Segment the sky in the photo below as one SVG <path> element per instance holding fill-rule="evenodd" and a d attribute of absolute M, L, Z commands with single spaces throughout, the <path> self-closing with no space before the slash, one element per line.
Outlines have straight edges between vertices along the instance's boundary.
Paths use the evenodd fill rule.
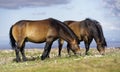
<path fill-rule="evenodd" d="M 0 0 L 0 35 L 0 45 L 3 43 L 9 43 L 9 31 L 10 27 L 18 21 L 23 20 L 39 20 L 46 19 L 51 17 L 57 19 L 61 21 L 70 20 L 75 20 L 80 21 L 86 19 L 84 18 L 89 18 L 94 19 L 100 22 L 102 26 L 104 34 L 105 37 L 107 41 L 116 41 L 120 42 L 120 7 L 120 0 Z"/>

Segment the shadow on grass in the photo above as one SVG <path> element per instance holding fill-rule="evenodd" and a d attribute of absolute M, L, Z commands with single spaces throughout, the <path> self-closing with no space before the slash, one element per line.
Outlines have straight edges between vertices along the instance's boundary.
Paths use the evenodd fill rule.
<path fill-rule="evenodd" d="M 29 57 L 28 59 L 28 56 L 26 61 L 23 61 L 22 58 L 20 62 L 32 61 L 39 60 L 40 60 L 40 57 L 38 56 L 34 57 Z M 16 58 L 15 59 L 14 57 L 13 62 L 16 62 Z"/>

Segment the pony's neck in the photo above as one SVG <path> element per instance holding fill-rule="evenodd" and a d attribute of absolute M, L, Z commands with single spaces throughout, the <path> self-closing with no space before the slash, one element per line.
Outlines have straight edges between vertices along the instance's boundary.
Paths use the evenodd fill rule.
<path fill-rule="evenodd" d="M 60 38 L 61 38 L 69 43 L 70 43 L 75 39 L 73 38 L 72 37 L 68 35 L 63 33 L 62 31 L 60 34 Z"/>
<path fill-rule="evenodd" d="M 77 37 L 73 31 L 65 24 L 64 23 L 57 20 L 53 20 L 53 23 L 56 23 L 54 24 L 58 26 L 56 26 L 59 30 L 59 37 L 63 39 L 68 42 L 72 42 L 73 40 L 77 40 Z"/>
<path fill-rule="evenodd" d="M 97 45 L 102 45 L 103 44 L 101 39 L 99 38 L 101 37 L 94 37 L 94 39 Z"/>

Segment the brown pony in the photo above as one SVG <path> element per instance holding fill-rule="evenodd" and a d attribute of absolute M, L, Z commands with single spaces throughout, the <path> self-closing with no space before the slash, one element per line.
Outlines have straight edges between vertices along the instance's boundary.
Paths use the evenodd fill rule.
<path fill-rule="evenodd" d="M 59 38 L 61 38 L 68 42 L 68 46 L 74 53 L 75 54 L 80 54 L 80 50 L 77 37 L 71 29 L 66 25 L 62 22 L 52 18 L 49 18 L 49 19 L 34 21 L 26 20 L 22 20 L 13 25 L 10 29 L 9 36 L 10 36 L 10 40 L 12 48 L 15 49 L 16 56 L 16 60 L 17 62 L 21 61 L 19 54 L 19 50 L 21 52 L 23 61 L 26 61 L 27 60 L 24 52 L 25 42 L 29 41 L 35 43 L 41 43 L 46 42 L 46 44 L 44 48 L 44 51 L 41 57 L 41 60 L 44 60 L 47 56 L 48 58 L 51 48 L 51 46 L 53 42 L 54 41 Z"/>
<path fill-rule="evenodd" d="M 65 21 L 64 23 L 70 27 L 77 36 L 80 42 L 83 41 L 84 41 L 85 46 L 86 50 L 86 53 L 84 54 L 88 55 L 89 48 L 90 44 L 92 41 L 94 39 L 97 45 L 97 48 L 101 55 L 102 53 L 102 56 L 105 52 L 105 46 L 107 46 L 106 42 L 104 37 L 102 28 L 99 22 L 95 20 L 92 20 L 88 18 L 82 21 Z M 61 52 L 62 46 L 64 42 L 62 39 L 60 39 L 58 40 L 59 46 L 59 54 L 57 55 L 61 56 Z M 68 51 L 69 54 L 69 49 L 67 49 Z"/>

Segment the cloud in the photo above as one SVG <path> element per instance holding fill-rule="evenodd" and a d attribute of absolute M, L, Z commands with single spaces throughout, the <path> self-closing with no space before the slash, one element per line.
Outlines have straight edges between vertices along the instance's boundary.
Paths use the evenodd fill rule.
<path fill-rule="evenodd" d="M 111 12 L 113 16 L 115 16 L 120 17 L 120 0 L 103 0 L 104 2 L 104 6 L 109 9 L 110 9 Z"/>
<path fill-rule="evenodd" d="M 113 31 L 111 30 L 116 31 L 120 31 L 120 27 L 119 29 L 120 25 L 120 24 L 116 24 L 112 23 L 111 25 L 110 23 L 105 25 L 104 24 L 104 29 L 110 30 Z"/>
<path fill-rule="evenodd" d="M 46 15 L 48 13 L 44 12 L 36 12 L 38 13 L 34 12 L 36 13 L 32 13 L 32 15 Z"/>
<path fill-rule="evenodd" d="M 24 7 L 32 7 L 45 6 L 50 6 L 55 5 L 66 4 L 70 2 L 72 0 L 0 0 L 0 8 L 11 9 L 18 9 Z"/>
<path fill-rule="evenodd" d="M 111 26 L 110 29 L 111 30 L 120 30 L 120 28 L 115 26 Z"/>

